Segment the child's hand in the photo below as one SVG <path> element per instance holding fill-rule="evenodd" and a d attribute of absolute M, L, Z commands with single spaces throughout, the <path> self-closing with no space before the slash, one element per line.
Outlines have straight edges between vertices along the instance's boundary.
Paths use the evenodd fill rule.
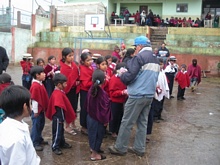
<path fill-rule="evenodd" d="M 126 89 L 122 91 L 122 95 L 128 95 L 127 89 Z"/>
<path fill-rule="evenodd" d="M 80 81 L 76 81 L 76 85 L 77 87 L 80 83 Z"/>
<path fill-rule="evenodd" d="M 38 117 L 39 115 L 39 113 L 34 113 L 34 117 Z"/>

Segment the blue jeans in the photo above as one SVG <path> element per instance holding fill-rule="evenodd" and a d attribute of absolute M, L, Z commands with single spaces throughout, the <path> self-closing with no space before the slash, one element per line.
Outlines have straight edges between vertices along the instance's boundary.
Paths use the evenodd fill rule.
<path fill-rule="evenodd" d="M 196 77 L 192 77 L 190 80 L 190 86 L 195 86 L 196 84 L 197 82 L 198 84 L 198 78 Z"/>
<path fill-rule="evenodd" d="M 125 105 L 124 112 L 124 113 L 119 131 L 119 133 L 115 144 L 115 148 L 120 151 L 123 152 L 127 152 L 128 145 L 131 132 L 132 128 L 135 123 L 137 124 L 137 128 L 133 148 L 137 151 L 143 153 L 145 152 L 146 140 L 147 125 L 148 121 L 148 116 L 150 109 L 152 98 L 148 98 L 145 97 L 141 98 L 128 98 L 128 99 Z"/>
<path fill-rule="evenodd" d="M 87 126 L 88 130 L 89 144 L 91 149 L 97 152 L 101 150 L 100 149 L 103 139 L 105 133 L 105 129 L 104 124 L 101 123 L 97 121 L 90 117 L 89 113 L 87 116 Z"/>
<path fill-rule="evenodd" d="M 44 139 L 42 137 L 42 133 L 45 123 L 45 116 L 43 111 L 38 115 L 40 116 L 34 117 L 34 115 L 33 110 L 31 115 L 32 123 L 31 137 L 33 144 L 35 146 L 37 146 L 41 144 L 41 143 Z"/>

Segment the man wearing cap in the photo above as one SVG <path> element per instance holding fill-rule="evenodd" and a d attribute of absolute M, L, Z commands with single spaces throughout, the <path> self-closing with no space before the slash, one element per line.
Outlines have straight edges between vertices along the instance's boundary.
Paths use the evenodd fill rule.
<path fill-rule="evenodd" d="M 7 55 L 6 49 L 0 46 L 0 74 L 1 74 L 6 71 L 7 68 L 9 63 L 9 59 Z"/>
<path fill-rule="evenodd" d="M 120 75 L 121 80 L 126 86 L 127 84 L 128 96 L 129 96 L 125 106 L 124 114 L 122 119 L 120 128 L 118 136 L 116 142 L 114 146 L 110 146 L 109 149 L 110 153 L 118 155 L 125 155 L 127 151 L 134 153 L 139 156 L 144 156 L 145 152 L 147 123 L 150 107 L 156 88 L 156 82 L 157 82 L 160 69 L 158 59 L 153 54 L 150 41 L 146 36 L 140 36 L 135 39 L 135 46 L 138 53 L 127 63 L 127 67 L 128 71 Z M 135 123 L 137 124 L 137 128 L 133 147 L 128 147 L 129 140 L 132 128 Z"/>

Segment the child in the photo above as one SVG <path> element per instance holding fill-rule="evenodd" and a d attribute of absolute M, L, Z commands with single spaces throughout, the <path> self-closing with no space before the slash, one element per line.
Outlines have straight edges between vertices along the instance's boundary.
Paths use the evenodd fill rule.
<path fill-rule="evenodd" d="M 118 58 L 113 56 L 108 55 L 106 56 L 105 57 L 105 58 L 107 62 L 108 67 L 107 68 L 107 76 L 108 74 L 110 78 L 113 74 L 114 69 L 115 70 L 117 59 L 118 61 Z M 114 63 L 113 61 L 114 58 Z"/>
<path fill-rule="evenodd" d="M 0 139 L 0 161 L 2 165 L 15 164 L 31 164 L 40 165 L 40 159 L 35 150 L 31 141 L 28 125 L 22 119 L 31 115 L 30 95 L 29 91 L 25 88 L 21 86 L 15 85 L 11 86 L 6 88 L 2 93 L 0 100 L 0 106 L 6 113 L 7 117 L 0 125 L 0 130 L 1 134 Z"/>
<path fill-rule="evenodd" d="M 105 90 L 108 95 L 109 95 L 109 83 L 110 77 L 107 73 L 106 70 L 107 72 L 107 63 L 106 59 L 102 56 L 100 57 L 96 60 L 96 62 L 97 68 L 101 70 L 105 73 L 105 79 L 103 85 L 102 83 L 102 88 Z"/>
<path fill-rule="evenodd" d="M 179 84 L 178 87 L 177 100 L 185 100 L 184 94 L 185 92 L 185 88 L 188 87 L 189 87 L 190 83 L 189 75 L 188 74 L 186 70 L 186 66 L 187 65 L 183 64 L 181 65 L 181 69 L 177 74 L 175 79 L 178 83 Z"/>
<path fill-rule="evenodd" d="M 86 52 L 81 54 L 81 64 L 79 68 L 80 68 L 80 105 L 81 109 L 80 114 L 80 125 L 82 126 L 81 131 L 82 134 L 87 134 L 87 122 L 86 118 L 87 116 L 87 112 L 85 108 L 85 103 L 88 91 L 92 84 L 92 80 L 93 68 L 91 67 L 92 61 L 92 59 L 91 54 Z"/>
<path fill-rule="evenodd" d="M 110 96 L 111 104 L 111 110 L 113 117 L 109 124 L 109 129 L 111 133 L 112 131 L 112 137 L 115 138 L 116 138 L 120 127 L 121 120 L 123 116 L 124 104 L 127 98 L 127 90 L 125 85 L 121 82 L 120 78 L 117 73 L 122 68 L 126 66 L 126 64 L 122 62 L 123 63 L 118 63 L 116 66 L 116 74 L 113 75 L 110 80 L 109 85 Z"/>
<path fill-rule="evenodd" d="M 11 76 L 10 75 L 6 73 L 2 73 L 0 76 L 0 97 L 2 92 L 6 87 L 7 87 L 11 85 L 15 85 L 14 84 L 11 80 Z M 0 108 L 0 123 L 6 118 L 4 110 Z"/>
<path fill-rule="evenodd" d="M 55 154 L 59 155 L 63 154 L 60 148 L 70 148 L 73 147 L 69 144 L 65 142 L 64 133 L 64 121 L 66 120 L 67 123 L 70 123 L 74 121 L 76 117 L 75 113 L 72 107 L 70 102 L 67 97 L 64 91 L 63 91 L 67 85 L 67 80 L 66 76 L 60 73 L 54 74 L 53 81 L 55 85 L 55 89 L 52 94 L 49 101 L 48 109 L 46 113 L 46 115 L 51 121 L 52 119 L 52 149 Z"/>
<path fill-rule="evenodd" d="M 41 82 L 45 80 L 45 76 L 44 69 L 40 66 L 35 66 L 33 67 L 32 67 L 30 72 L 32 77 L 33 77 L 32 84 L 30 89 L 32 104 L 32 115 L 31 113 L 32 125 L 31 137 L 35 150 L 38 151 L 42 151 L 43 149 L 44 148 L 40 145 L 43 144 L 48 144 L 42 137 L 42 133 L 45 123 L 45 112 L 47 109 L 49 99 L 45 88 L 43 84 Z"/>
<path fill-rule="evenodd" d="M 56 60 L 55 56 L 51 55 L 53 56 L 49 56 L 48 59 L 48 63 L 44 69 L 45 75 L 46 73 L 45 86 L 49 97 L 50 97 L 55 87 L 53 82 L 52 80 L 54 75 L 57 70 L 58 66 L 55 64 Z"/>
<path fill-rule="evenodd" d="M 70 48 L 64 48 L 62 51 L 62 58 L 60 61 L 60 72 L 66 76 L 67 78 L 67 85 L 64 91 L 66 93 L 67 97 L 69 100 L 75 113 L 76 113 L 78 103 L 77 90 L 79 86 L 79 69 L 75 62 L 74 61 L 74 51 Z M 75 129 L 76 129 L 75 120 L 71 123 L 66 123 L 65 130 L 68 133 L 73 134 L 71 135 L 76 135 L 76 133 L 73 129 Z M 71 124 L 72 124 L 73 130 L 71 127 Z"/>
<path fill-rule="evenodd" d="M 45 63 L 43 59 L 42 58 L 38 58 L 36 61 L 37 66 L 41 66 L 41 67 L 45 68 Z"/>
<path fill-rule="evenodd" d="M 121 58 L 119 54 L 120 50 L 120 48 L 116 45 L 115 45 L 113 53 L 112 51 L 112 56 L 114 56 L 118 58 L 119 61 Z"/>
<path fill-rule="evenodd" d="M 102 83 L 104 82 L 105 76 L 104 72 L 98 69 L 96 69 L 93 74 L 92 77 L 93 86 L 89 89 L 86 102 L 86 106 L 85 106 L 88 113 L 87 118 L 87 126 L 88 130 L 89 144 L 92 152 L 91 155 L 90 159 L 93 161 L 102 160 L 107 158 L 103 155 L 99 154 L 99 152 L 103 152 L 100 149 L 105 132 L 105 127 L 110 120 L 111 117 L 110 104 L 109 98 L 107 94 L 101 87 Z"/>
<path fill-rule="evenodd" d="M 27 54 L 23 54 L 23 58 L 21 62 L 20 60 L 20 64 L 21 66 L 23 71 L 22 78 L 22 86 L 23 86 L 29 90 L 31 85 L 31 82 L 32 78 L 29 72 L 30 72 L 30 70 L 33 65 L 33 63 L 31 61 L 33 57 L 32 58 L 31 54 L 25 53 Z"/>
<path fill-rule="evenodd" d="M 176 60 L 175 56 L 171 56 L 169 59 L 169 65 L 167 65 L 164 71 L 167 77 L 168 81 L 169 90 L 170 94 L 170 98 L 174 98 L 174 96 L 172 96 L 173 87 L 174 83 L 174 79 L 176 74 L 178 70 L 178 65 L 174 62 L 176 62 Z"/>

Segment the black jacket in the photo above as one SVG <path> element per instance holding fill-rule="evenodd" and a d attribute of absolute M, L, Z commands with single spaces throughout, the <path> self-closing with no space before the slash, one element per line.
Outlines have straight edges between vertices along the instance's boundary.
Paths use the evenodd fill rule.
<path fill-rule="evenodd" d="M 5 72 L 7 68 L 9 63 L 9 59 L 7 55 L 7 53 L 5 49 L 6 48 L 4 48 L 0 46 L 0 73 L 1 75 L 4 70 Z"/>

